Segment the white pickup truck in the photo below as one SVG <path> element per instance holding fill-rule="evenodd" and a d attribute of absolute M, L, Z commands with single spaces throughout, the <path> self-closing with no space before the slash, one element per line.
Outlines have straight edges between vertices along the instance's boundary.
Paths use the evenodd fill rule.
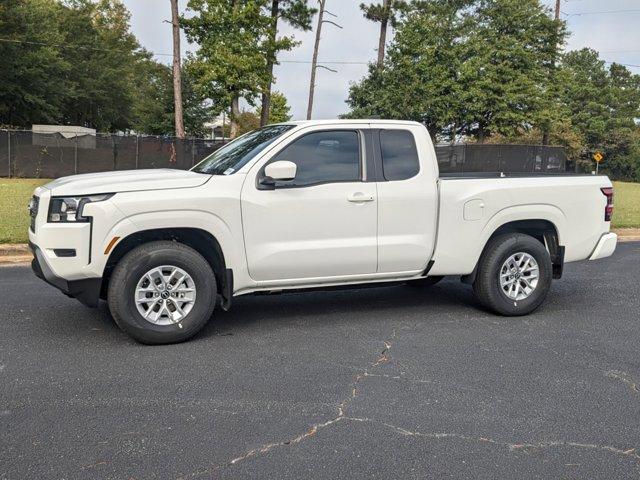
<path fill-rule="evenodd" d="M 613 205 L 613 186 L 606 176 L 549 175 L 440 178 L 433 144 L 425 127 L 415 122 L 373 120 L 297 121 L 269 126 L 243 136 L 210 155 L 189 171 L 165 169 L 110 172 L 63 177 L 36 189 L 30 205 L 31 222 L 29 237 L 34 254 L 33 269 L 38 276 L 90 307 L 105 299 L 118 326 L 140 342 L 155 344 L 183 341 L 197 333 L 211 317 L 216 305 L 228 310 L 234 297 L 244 294 L 392 282 L 428 287 L 447 275 L 455 275 L 471 285 L 483 306 L 502 315 L 523 315 L 534 311 L 543 301 L 554 278 L 561 278 L 564 262 L 607 257 L 615 251 L 617 236 L 609 231 Z"/>

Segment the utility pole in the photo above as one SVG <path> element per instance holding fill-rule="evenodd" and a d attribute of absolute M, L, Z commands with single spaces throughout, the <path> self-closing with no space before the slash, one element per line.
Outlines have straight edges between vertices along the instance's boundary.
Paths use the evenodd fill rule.
<path fill-rule="evenodd" d="M 174 101 L 175 134 L 178 139 L 185 139 L 185 133 L 183 119 L 183 110 L 181 76 L 180 34 L 178 0 L 170 0 L 171 4 L 172 16 L 173 50 L 173 79 Z"/>
<path fill-rule="evenodd" d="M 314 96 L 316 72 L 317 68 L 322 68 L 335 73 L 337 71 L 324 66 L 317 64 L 317 60 L 321 35 L 322 23 L 330 23 L 342 29 L 342 26 L 330 20 L 326 20 L 323 18 L 325 13 L 335 17 L 335 15 L 325 9 L 326 0 L 319 0 L 320 5 L 317 28 L 312 61 L 310 85 L 309 94 L 307 114 L 307 120 L 311 119 L 312 115 Z"/>

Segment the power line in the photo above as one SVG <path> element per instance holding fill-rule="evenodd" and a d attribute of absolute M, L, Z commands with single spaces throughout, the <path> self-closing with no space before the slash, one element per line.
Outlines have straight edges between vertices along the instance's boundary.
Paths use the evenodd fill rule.
<path fill-rule="evenodd" d="M 633 67 L 640 68 L 640 64 L 631 64 L 618 62 L 612 61 L 608 61 L 604 60 L 604 63 L 611 64 L 616 64 L 629 67 Z"/>
<path fill-rule="evenodd" d="M 569 17 L 574 16 L 578 16 L 602 14 L 610 14 L 627 13 L 631 13 L 635 14 L 640 13 L 640 9 L 630 9 L 626 10 L 618 10 L 600 11 L 578 12 L 560 12 Z"/>
<path fill-rule="evenodd" d="M 0 42 L 13 43 L 32 45 L 37 45 L 60 48 L 72 48 L 111 52 L 114 49 L 106 49 L 88 46 L 74 46 L 58 44 L 52 44 L 41 42 L 28 41 L 2 38 L 0 38 Z M 318 63 L 326 64 L 349 65 L 367 65 L 372 62 L 362 61 L 334 60 L 336 61 L 318 61 Z M 298 64 L 311 64 L 313 61 L 301 60 L 288 60 L 284 59 L 279 61 L 279 63 Z M 640 52 L 640 50 L 609 50 L 605 51 L 601 51 L 598 53 L 633 53 Z M 602 60 L 606 63 L 616 63 L 620 65 L 631 67 L 640 68 L 640 65 L 618 62 L 606 61 Z M 160 53 L 152 52 L 147 50 L 148 53 L 158 56 L 173 56 L 169 53 Z"/>
<path fill-rule="evenodd" d="M 77 45 L 54 44 L 41 42 L 21 40 L 0 38 L 0 42 L 43 46 L 59 48 L 80 49 L 109 52 L 116 51 L 113 49 L 108 49 L 89 46 Z M 369 62 L 361 61 L 345 61 L 337 60 L 335 61 L 319 61 L 319 63 L 330 64 L 359 65 L 368 65 Z M 301 60 L 277 60 L 281 63 L 304 64 L 311 64 L 313 61 Z M 144 50 L 155 56 L 174 56 L 170 53 L 161 53 Z"/>

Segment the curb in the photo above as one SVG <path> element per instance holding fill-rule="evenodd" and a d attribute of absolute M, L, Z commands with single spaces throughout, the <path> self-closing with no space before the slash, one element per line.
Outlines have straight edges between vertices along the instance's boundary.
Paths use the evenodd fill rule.
<path fill-rule="evenodd" d="M 27 263 L 31 261 L 33 257 L 30 249 L 27 244 L 0 244 L 0 265 L 14 265 Z M 625 228 L 623 229 L 611 229 L 614 233 L 618 234 L 618 240 L 621 242 L 625 242 L 640 241 L 640 228 Z"/>
<path fill-rule="evenodd" d="M 19 265 L 31 262 L 33 256 L 27 244 L 0 244 L 0 265 Z"/>

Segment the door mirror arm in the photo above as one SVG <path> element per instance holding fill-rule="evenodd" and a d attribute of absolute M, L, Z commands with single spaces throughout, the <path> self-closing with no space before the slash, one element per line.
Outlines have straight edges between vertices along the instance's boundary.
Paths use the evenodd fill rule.
<path fill-rule="evenodd" d="M 257 184 L 257 188 L 260 190 L 274 190 L 276 187 L 276 182 L 272 177 L 264 175 L 262 175 L 258 180 Z"/>

